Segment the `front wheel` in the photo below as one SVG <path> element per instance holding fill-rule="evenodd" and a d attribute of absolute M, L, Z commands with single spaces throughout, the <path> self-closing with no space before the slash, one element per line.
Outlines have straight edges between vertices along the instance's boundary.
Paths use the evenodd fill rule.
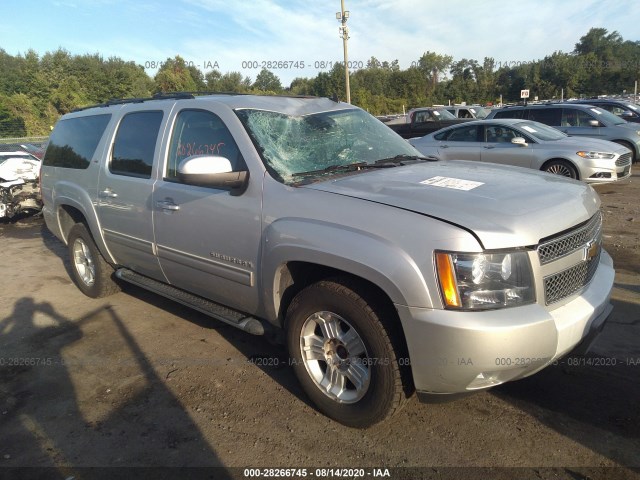
<path fill-rule="evenodd" d="M 68 246 L 71 263 L 72 279 L 79 289 L 86 295 L 93 298 L 98 298 L 110 295 L 119 291 L 119 286 L 112 278 L 113 268 L 108 264 L 99 251 L 91 235 L 84 224 L 78 223 L 71 228 L 68 238 Z"/>
<path fill-rule="evenodd" d="M 403 406 L 407 397 L 403 385 L 399 363 L 391 336 L 383 324 L 384 309 L 374 307 L 361 296 L 356 289 L 341 281 L 321 281 L 306 288 L 295 297 L 287 311 L 287 336 L 289 351 L 295 372 L 305 392 L 324 414 L 345 425 L 360 428 L 368 427 L 391 416 Z"/>
<path fill-rule="evenodd" d="M 544 165 L 543 171 L 554 174 L 574 179 L 579 178 L 576 170 L 569 162 L 562 160 L 554 160 Z"/>

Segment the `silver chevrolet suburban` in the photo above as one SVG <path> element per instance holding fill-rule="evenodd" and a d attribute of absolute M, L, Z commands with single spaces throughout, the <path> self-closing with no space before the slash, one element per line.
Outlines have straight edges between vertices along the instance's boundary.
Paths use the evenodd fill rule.
<path fill-rule="evenodd" d="M 394 414 L 416 390 L 420 400 L 450 398 L 532 375 L 568 352 L 586 348 L 609 314 L 614 272 L 610 256 L 601 248 L 602 222 L 599 197 L 589 185 L 550 174 L 470 162 L 441 162 L 426 158 L 386 126 L 359 108 L 328 99 L 272 96 L 176 94 L 111 102 L 67 114 L 55 126 L 45 155 L 41 175 L 44 218 L 49 229 L 68 246 L 74 283 L 90 298 L 116 293 L 121 282 L 134 283 L 255 335 L 272 335 L 287 344 L 291 364 L 304 390 L 322 412 L 345 425 L 365 428 Z"/>

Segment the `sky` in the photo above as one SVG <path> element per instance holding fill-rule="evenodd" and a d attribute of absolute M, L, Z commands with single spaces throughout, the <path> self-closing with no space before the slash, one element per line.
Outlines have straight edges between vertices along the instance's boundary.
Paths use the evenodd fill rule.
<path fill-rule="evenodd" d="M 105 58 L 114 56 L 143 65 L 149 75 L 154 76 L 161 61 L 179 55 L 205 73 L 216 67 L 220 72 L 238 71 L 254 80 L 262 67 L 267 66 L 287 87 L 295 77 L 313 77 L 343 59 L 343 47 L 336 14 L 340 9 L 340 0 L 146 0 L 0 0 L 3 18 L 0 24 L 0 48 L 13 55 L 23 54 L 30 49 L 41 55 L 61 47 L 73 54 L 100 54 Z M 626 40 L 639 41 L 640 0 L 344 0 L 349 16 L 349 62 L 355 68 L 365 65 L 372 56 L 383 62 L 397 60 L 402 69 L 408 68 L 426 51 L 454 56 L 454 61 L 464 58 L 481 61 L 486 57 L 493 57 L 499 66 L 541 59 L 555 51 L 572 52 L 578 40 L 594 26 L 616 31 Z"/>

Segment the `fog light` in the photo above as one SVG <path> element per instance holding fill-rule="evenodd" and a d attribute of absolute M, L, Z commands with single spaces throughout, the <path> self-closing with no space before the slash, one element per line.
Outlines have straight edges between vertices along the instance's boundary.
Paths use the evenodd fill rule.
<path fill-rule="evenodd" d="M 599 172 L 594 174 L 589 178 L 611 178 L 611 173 L 609 172 Z"/>

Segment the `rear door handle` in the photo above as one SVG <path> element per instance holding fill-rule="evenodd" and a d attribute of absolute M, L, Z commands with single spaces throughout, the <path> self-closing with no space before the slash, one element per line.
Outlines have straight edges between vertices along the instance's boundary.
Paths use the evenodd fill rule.
<path fill-rule="evenodd" d="M 100 196 L 104 198 L 117 198 L 118 196 L 118 194 L 109 189 L 106 189 L 100 192 Z"/>
<path fill-rule="evenodd" d="M 164 210 L 173 211 L 178 211 L 180 208 L 180 206 L 173 203 L 174 202 L 168 201 L 156 201 L 156 206 Z"/>
<path fill-rule="evenodd" d="M 440 145 L 440 148 L 449 148 L 449 146 L 447 145 Z"/>
<path fill-rule="evenodd" d="M 482 148 L 488 149 L 492 149 L 496 147 L 493 145 L 486 145 Z"/>

